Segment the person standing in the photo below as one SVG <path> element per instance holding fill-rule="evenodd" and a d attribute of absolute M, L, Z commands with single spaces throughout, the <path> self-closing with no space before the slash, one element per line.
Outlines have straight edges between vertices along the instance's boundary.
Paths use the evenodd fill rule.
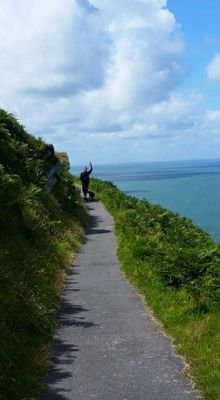
<path fill-rule="evenodd" d="M 89 182 L 90 178 L 89 177 L 93 170 L 93 167 L 91 161 L 90 163 L 90 168 L 89 170 L 86 166 L 84 169 L 81 173 L 80 175 L 80 179 L 82 184 L 82 192 L 83 190 L 84 199 L 88 198 L 87 197 L 87 193 L 89 192 Z"/>

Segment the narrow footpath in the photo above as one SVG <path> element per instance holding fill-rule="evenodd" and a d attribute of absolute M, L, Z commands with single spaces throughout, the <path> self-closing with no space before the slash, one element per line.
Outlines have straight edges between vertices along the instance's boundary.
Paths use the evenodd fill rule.
<path fill-rule="evenodd" d="M 190 382 L 181 372 L 184 366 L 182 359 L 176 355 L 170 340 L 162 334 L 151 318 L 134 288 L 129 285 L 120 271 L 116 255 L 116 243 L 113 231 L 113 221 L 100 202 L 90 202 L 88 206 L 90 217 L 90 221 L 85 241 L 75 263 L 71 268 L 67 277 L 59 315 L 59 324 L 54 339 L 53 354 L 44 390 L 40 398 L 42 400 L 183 400 L 199 399 L 198 394 L 193 390 Z"/>

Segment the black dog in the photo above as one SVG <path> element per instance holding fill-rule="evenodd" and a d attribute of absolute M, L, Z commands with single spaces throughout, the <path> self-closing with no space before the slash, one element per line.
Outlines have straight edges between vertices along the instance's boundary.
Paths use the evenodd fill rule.
<path fill-rule="evenodd" d="M 89 200 L 93 201 L 95 198 L 95 193 L 91 191 L 86 192 L 89 194 Z"/>

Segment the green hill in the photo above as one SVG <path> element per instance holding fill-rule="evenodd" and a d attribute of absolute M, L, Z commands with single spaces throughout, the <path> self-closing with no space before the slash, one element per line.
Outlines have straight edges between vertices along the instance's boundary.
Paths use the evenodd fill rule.
<path fill-rule="evenodd" d="M 56 154 L 53 147 L 27 133 L 23 126 L 11 115 L 0 109 L 0 264 L 0 400 L 32 399 L 38 392 L 40 382 L 46 370 L 47 345 L 49 342 L 55 325 L 56 313 L 65 270 L 73 257 L 83 236 L 83 228 L 86 223 L 86 213 L 74 184 L 73 178 L 68 171 L 68 156 Z"/>

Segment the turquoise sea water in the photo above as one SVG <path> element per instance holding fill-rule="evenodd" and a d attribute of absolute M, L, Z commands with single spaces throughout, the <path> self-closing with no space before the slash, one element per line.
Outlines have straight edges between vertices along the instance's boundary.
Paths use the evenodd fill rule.
<path fill-rule="evenodd" d="M 144 198 L 151 202 L 162 206 L 189 218 L 198 226 L 209 232 L 216 241 L 220 242 L 220 160 L 204 160 L 200 161 L 188 161 L 139 163 L 129 164 L 94 166 L 93 176 L 102 179 L 111 181 L 119 187 L 123 192 L 140 198 Z M 81 168 L 77 167 L 71 169 L 75 174 L 79 174 Z"/>

